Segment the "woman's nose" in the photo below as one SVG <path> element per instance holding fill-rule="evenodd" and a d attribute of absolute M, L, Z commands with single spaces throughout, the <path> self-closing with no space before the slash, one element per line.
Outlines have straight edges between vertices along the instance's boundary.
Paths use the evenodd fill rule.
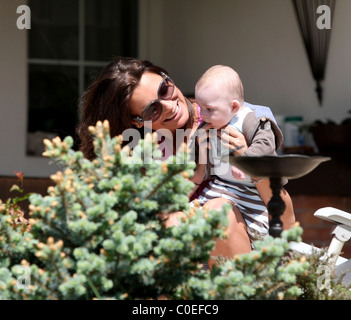
<path fill-rule="evenodd" d="M 165 120 L 166 120 L 173 117 L 177 111 L 177 107 L 178 101 L 176 100 L 163 100 L 162 103 L 162 108 L 163 106 L 162 113 L 162 119 Z"/>
<path fill-rule="evenodd" d="M 177 103 L 177 100 L 160 100 L 161 103 L 163 108 L 163 112 L 167 112 L 167 110 L 172 111 L 175 107 Z"/>

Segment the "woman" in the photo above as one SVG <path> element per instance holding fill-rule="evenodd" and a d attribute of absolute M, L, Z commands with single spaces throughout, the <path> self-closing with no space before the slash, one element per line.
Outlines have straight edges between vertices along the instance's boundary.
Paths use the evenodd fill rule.
<path fill-rule="evenodd" d="M 175 137 L 176 129 L 181 129 L 191 134 L 196 130 L 200 120 L 199 111 L 196 103 L 192 104 L 173 83 L 164 69 L 154 65 L 150 62 L 137 59 L 120 57 L 109 63 L 82 96 L 80 107 L 80 122 L 77 129 L 81 142 L 80 149 L 88 159 L 94 159 L 94 151 L 91 135 L 88 130 L 88 126 L 94 126 L 98 120 L 102 121 L 106 119 L 110 122 L 110 130 L 111 136 L 121 135 L 126 129 L 135 128 L 139 130 L 142 137 L 143 126 L 147 126 L 154 130 L 167 129 Z M 244 219 L 233 202 L 232 207 L 228 215 L 229 225 L 226 239 L 218 240 L 211 256 L 233 257 L 233 255 L 251 251 L 251 245 Z M 244 145 L 244 147 L 236 151 L 234 155 L 241 155 L 247 147 L 244 135 L 230 127 L 228 135 L 221 137 L 233 148 Z M 290 197 L 284 190 L 282 195 L 289 209 L 281 220 L 289 222 L 283 227 L 288 228 L 294 220 Z M 228 200 L 220 197 L 209 201 L 206 205 L 207 209 L 220 209 Z M 171 143 L 169 152 L 174 155 L 181 141 L 177 139 L 169 139 Z M 176 213 L 169 216 L 166 225 L 176 225 L 178 222 Z M 262 185 L 267 182 L 263 180 Z"/>

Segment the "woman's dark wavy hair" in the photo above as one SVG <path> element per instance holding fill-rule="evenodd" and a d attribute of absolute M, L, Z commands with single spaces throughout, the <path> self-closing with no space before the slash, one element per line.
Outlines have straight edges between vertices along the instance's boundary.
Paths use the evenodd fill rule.
<path fill-rule="evenodd" d="M 87 159 L 95 159 L 92 135 L 88 130 L 89 126 L 95 126 L 98 121 L 108 120 L 110 124 L 110 132 L 111 136 L 116 136 L 122 134 L 124 130 L 128 129 L 132 127 L 129 105 L 129 101 L 134 90 L 138 85 L 143 73 L 147 71 L 159 74 L 163 73 L 168 74 L 163 68 L 157 66 L 146 60 L 141 60 L 136 58 L 124 57 L 116 57 L 103 69 L 95 80 L 86 90 L 80 99 L 79 108 L 80 115 L 77 127 L 77 133 L 80 141 L 79 148 Z"/>

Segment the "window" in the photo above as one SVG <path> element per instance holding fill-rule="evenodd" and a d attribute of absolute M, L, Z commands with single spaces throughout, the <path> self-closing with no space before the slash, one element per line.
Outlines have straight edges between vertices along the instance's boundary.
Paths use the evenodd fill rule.
<path fill-rule="evenodd" d="M 79 97 L 89 82 L 113 56 L 137 56 L 138 4 L 138 0 L 30 0 L 29 5 L 31 12 L 31 29 L 28 33 L 29 38 L 28 55 L 28 66 L 29 86 L 27 155 L 41 155 L 43 148 L 42 138 L 51 138 L 58 135 L 62 138 L 68 135 L 75 137 L 75 128 L 78 114 L 77 110 Z"/>

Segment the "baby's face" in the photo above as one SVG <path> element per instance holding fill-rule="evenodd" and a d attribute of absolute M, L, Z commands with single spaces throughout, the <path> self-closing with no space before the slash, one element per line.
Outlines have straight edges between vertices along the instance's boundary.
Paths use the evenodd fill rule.
<path fill-rule="evenodd" d="M 201 116 L 204 121 L 208 123 L 210 128 L 218 129 L 226 125 L 232 118 L 235 114 L 232 107 L 231 101 L 228 101 L 225 94 L 221 94 L 219 91 L 214 88 L 210 87 L 202 88 L 196 91 L 195 96 L 197 102 L 201 108 Z"/>

